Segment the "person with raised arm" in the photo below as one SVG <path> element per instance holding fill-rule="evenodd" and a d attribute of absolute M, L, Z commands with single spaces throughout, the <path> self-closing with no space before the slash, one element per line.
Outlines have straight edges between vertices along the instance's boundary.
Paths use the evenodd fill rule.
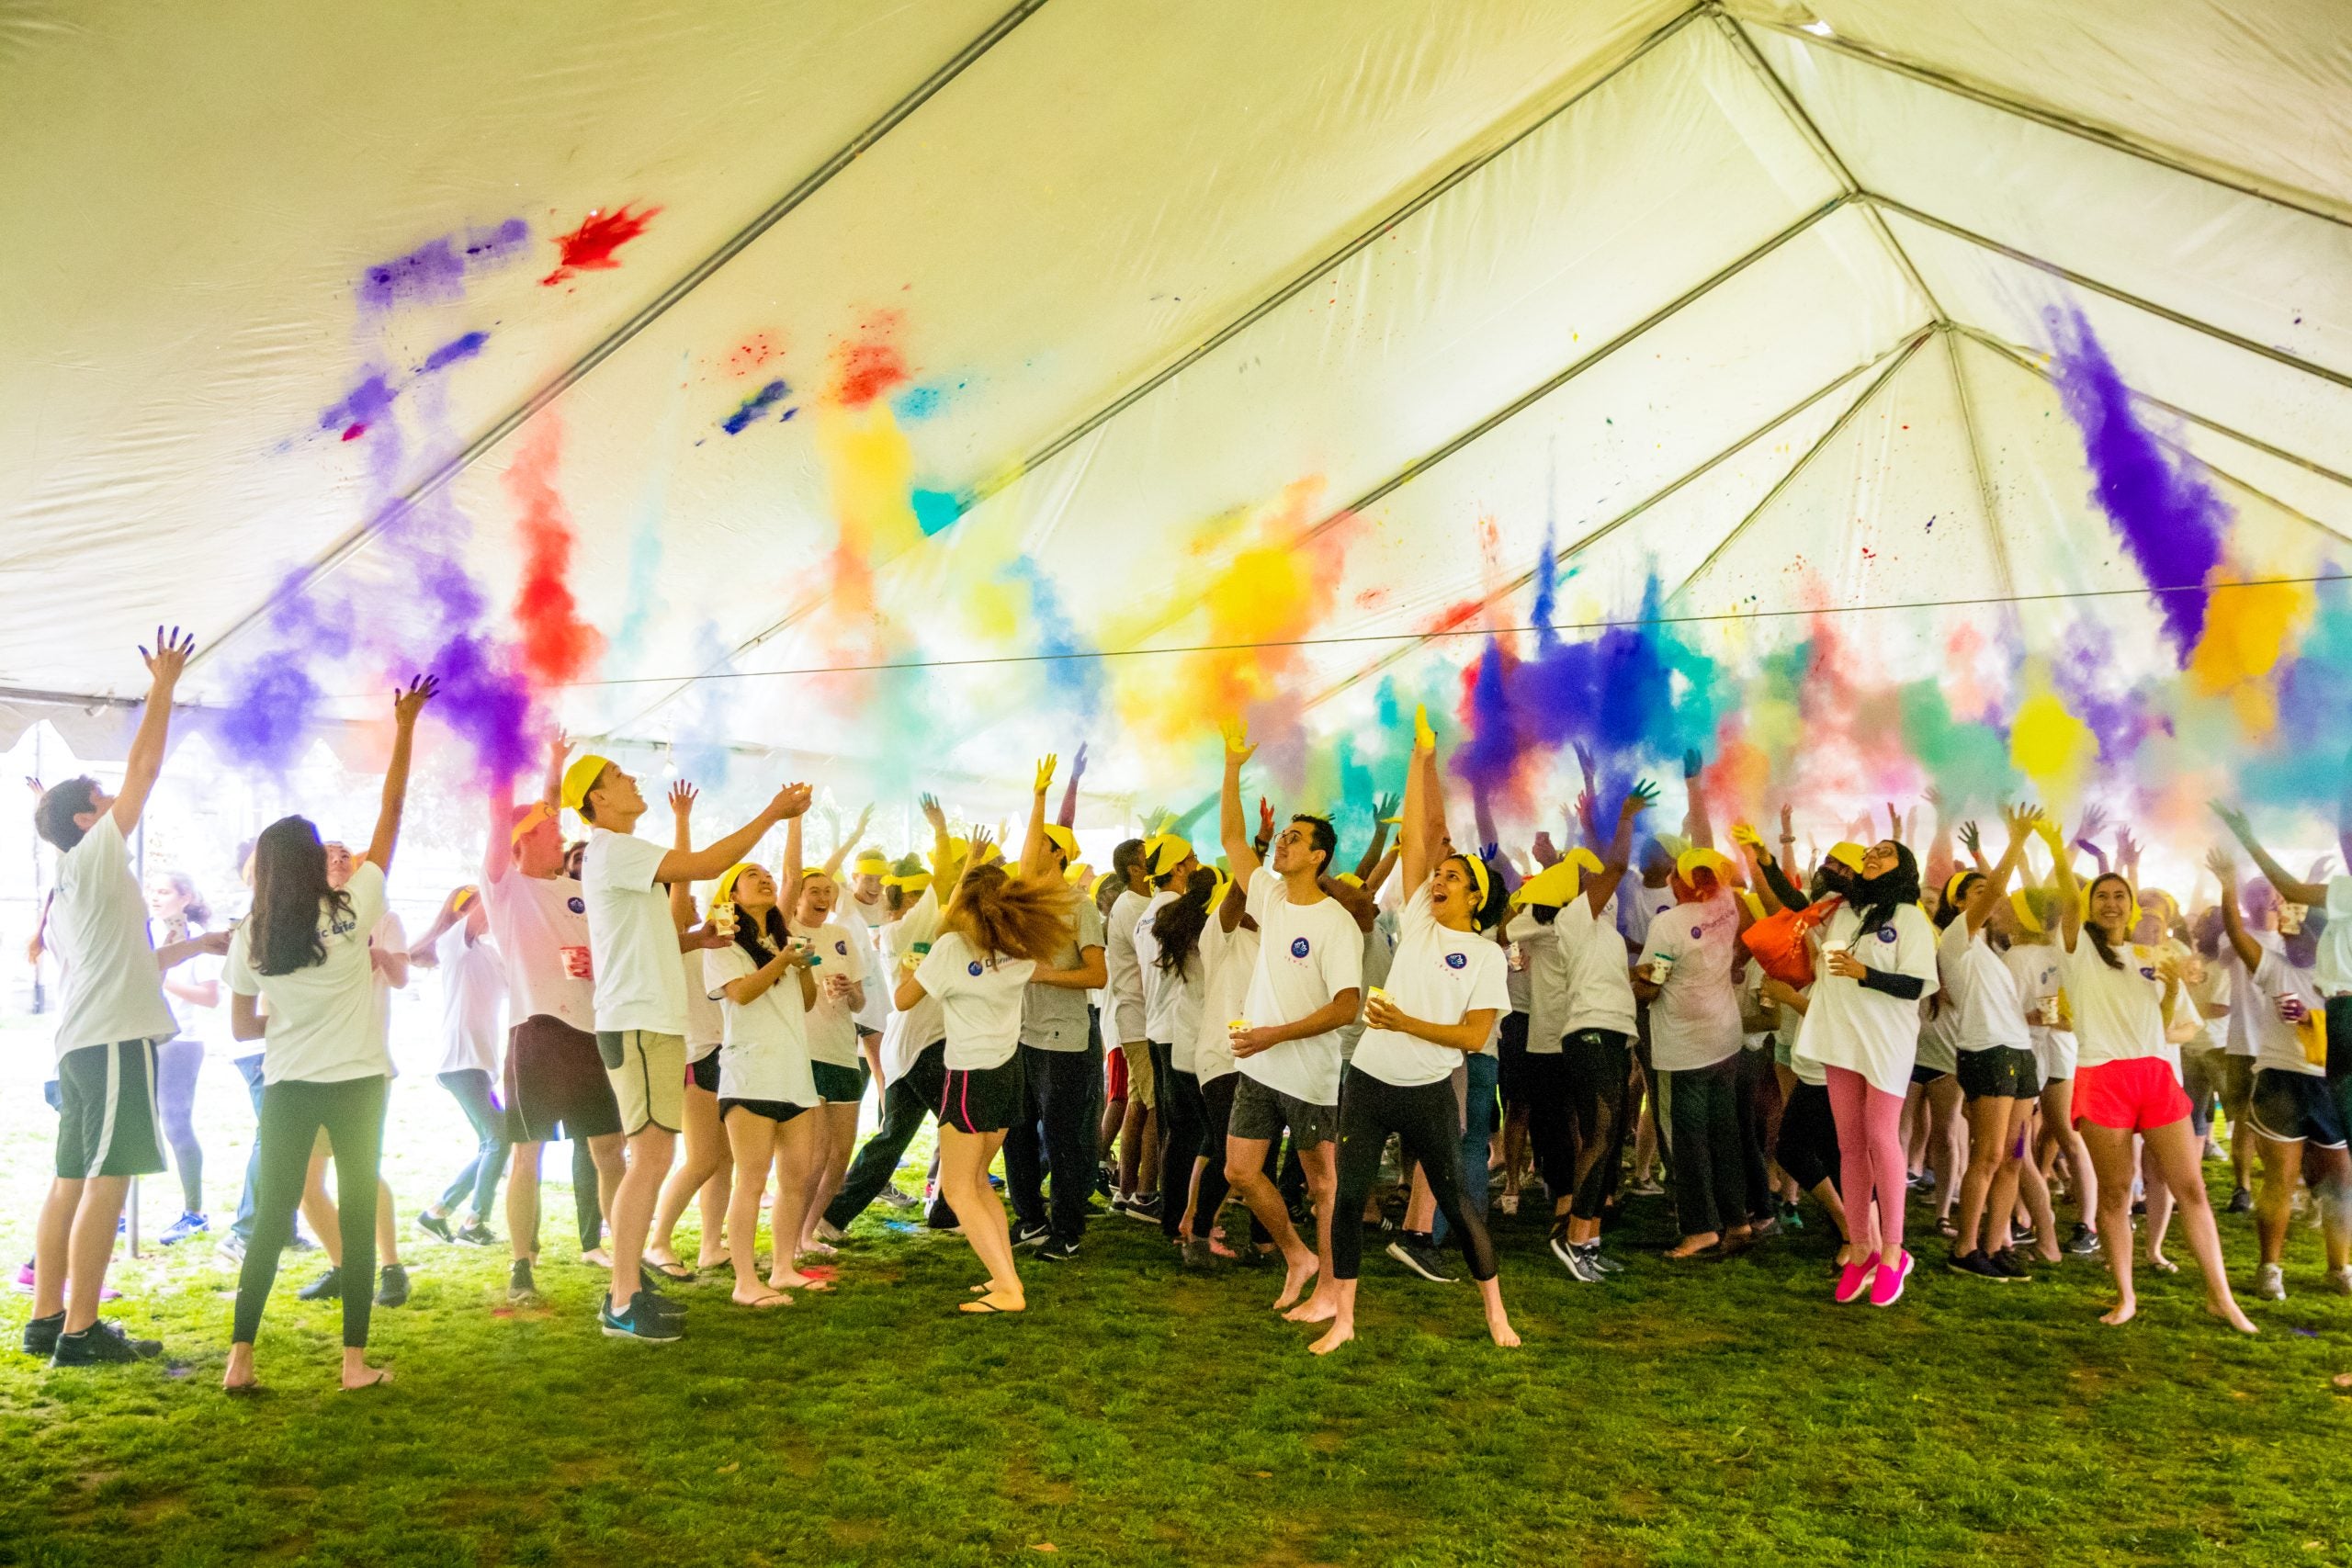
<path fill-rule="evenodd" d="M 1509 1002 L 1503 952 L 1482 929 L 1500 899 L 1483 860 L 1446 851 L 1444 804 L 1432 729 L 1418 709 L 1400 831 L 1400 883 L 1406 900 L 1388 990 L 1374 988 L 1365 1008 L 1368 1026 L 1343 1074 L 1337 1157 L 1337 1194 L 1330 1207 L 1332 1314 L 1329 1328 L 1309 1348 L 1326 1355 L 1354 1338 L 1364 1205 L 1390 1135 L 1400 1137 L 1404 1160 L 1418 1165 L 1481 1293 L 1488 1333 L 1498 1347 L 1518 1347 L 1500 1293 L 1495 1252 L 1483 1218 L 1463 1205 L 1458 1148 L 1463 1113 L 1454 1098 L 1452 1074 L 1466 1055 L 1484 1050 Z"/>
<path fill-rule="evenodd" d="M 682 1091 L 684 1155 L 664 1180 L 648 1235 L 644 1264 L 665 1280 L 682 1282 L 695 1278 L 703 1269 L 732 1261 L 725 1239 L 726 1216 L 730 1213 L 734 1168 L 720 1106 L 721 1055 L 727 1030 L 724 1005 L 706 974 L 707 952 L 697 943 L 681 943 L 687 1008 L 686 1055 L 688 1074 Z M 692 812 L 700 792 L 682 780 L 672 786 L 668 799 L 673 815 L 673 850 L 692 850 Z M 701 1226 L 695 1269 L 680 1263 L 673 1247 L 674 1226 L 690 1201 L 697 1204 Z M 672 919 L 683 934 L 700 923 L 691 884 L 681 881 L 669 886 Z M 788 832 L 798 829 L 796 818 Z"/>
<path fill-rule="evenodd" d="M 1124 841 L 1114 849 L 1113 869 L 1124 886 L 1105 919 L 1105 952 L 1108 983 L 1104 1020 L 1121 1054 L 1125 1091 L 1124 1113 L 1117 1126 L 1117 1179 L 1112 1200 L 1113 1211 L 1152 1224 L 1160 1218 L 1159 1182 L 1156 1090 L 1147 1031 L 1143 975 L 1134 939 L 1134 928 L 1150 901 L 1154 888 L 1144 852 L 1148 839 Z"/>
<path fill-rule="evenodd" d="M 1320 886 L 1337 843 L 1329 821 L 1298 813 L 1272 840 L 1272 865 L 1263 864 L 1250 838 L 1239 793 L 1240 770 L 1255 750 L 1238 719 L 1227 728 L 1219 816 L 1221 840 L 1236 880 L 1247 888 L 1246 909 L 1260 927 L 1261 941 L 1240 1017 L 1230 1021 L 1231 1044 L 1240 1076 L 1228 1124 L 1225 1175 L 1282 1253 L 1286 1277 L 1273 1306 L 1298 1322 L 1325 1322 L 1336 1317 L 1338 1292 L 1331 1270 L 1340 1076 L 1339 1030 L 1357 1014 L 1362 997 L 1362 932 L 1355 919 Z M 1286 1130 L 1297 1153 L 1317 1218 L 1317 1245 L 1310 1249 L 1300 1240 L 1279 1190 L 1264 1169 L 1271 1147 Z M 1317 1282 L 1312 1297 L 1300 1301 L 1311 1280 Z"/>
<path fill-rule="evenodd" d="M 745 858 L 772 827 L 807 810 L 810 795 L 806 784 L 787 784 L 751 822 L 700 851 L 667 850 L 633 833 L 648 807 L 634 777 L 608 759 L 590 753 L 571 762 L 562 780 L 562 803 L 579 813 L 591 830 L 581 874 L 594 959 L 597 1045 L 622 1113 L 628 1166 L 615 1196 L 611 1218 L 612 1283 L 598 1313 L 605 1335 L 666 1343 L 683 1337 L 682 1310 L 641 1286 L 640 1263 L 659 1191 L 673 1158 L 683 1113 L 687 1002 L 680 955 L 683 940 L 665 894 L 666 885 L 715 878 Z"/>
<path fill-rule="evenodd" d="M 2139 914 L 2128 881 L 2103 871 L 2084 892 L 2058 829 L 2045 819 L 2039 829 L 2057 862 L 2060 973 L 2073 1010 L 2078 1061 L 2073 1109 L 2098 1174 L 2100 1235 L 2120 1299 L 2099 1321 L 2116 1326 L 2135 1315 L 2131 1218 L 2134 1134 L 2143 1137 L 2156 1169 L 2176 1195 L 2205 1283 L 2208 1311 L 2248 1335 L 2257 1331 L 2233 1299 L 2224 1269 L 2217 1225 L 2204 1190 L 2198 1144 L 2188 1127 L 2189 1104 L 2165 1054 L 2166 1023 L 2181 983 L 2177 966 L 2129 942 Z"/>
<path fill-rule="evenodd" d="M 160 1354 L 158 1341 L 130 1338 L 96 1314 L 130 1180 L 166 1169 L 157 1107 L 157 1047 L 178 1032 L 163 990 L 163 973 L 190 957 L 224 951 L 226 933 L 153 947 L 129 845 L 165 760 L 174 692 L 195 644 L 175 626 L 158 630 L 154 649 L 139 649 L 152 679 L 119 793 L 109 796 L 87 775 L 66 780 L 42 792 L 34 814 L 36 831 L 61 854 L 54 886 L 39 938 L 62 962 L 62 1006 L 53 1044 L 60 1099 L 55 1177 L 40 1213 L 36 1234 L 32 1315 L 24 1331 L 24 1350 L 62 1367 L 134 1361 Z"/>
<path fill-rule="evenodd" d="M 368 850 L 341 887 L 331 881 L 325 847 L 310 820 L 290 816 L 270 825 L 255 841 L 253 910 L 235 932 L 223 975 L 232 993 L 232 1030 L 238 1039 L 264 1041 L 265 1056 L 254 1236 L 242 1263 L 224 1390 L 243 1394 L 257 1387 L 254 1355 L 258 1328 L 307 1182 L 314 1141 L 324 1133 L 336 1167 L 343 1331 L 341 1385 L 349 1392 L 390 1381 L 390 1371 L 367 1365 L 383 1125 L 392 1066 L 379 1021 L 368 938 L 385 910 L 386 883 L 401 825 L 417 718 L 437 688 L 432 676 L 420 676 L 394 696 L 395 732 L 377 823 Z"/>
<path fill-rule="evenodd" d="M 420 965 L 439 970 L 444 989 L 443 1052 L 436 1080 L 457 1100 L 475 1136 L 475 1149 L 438 1200 L 418 1213 L 417 1225 L 438 1239 L 487 1247 L 497 1244 L 486 1223 L 509 1156 L 504 1117 L 492 1092 L 501 1058 L 502 1021 L 507 988 L 501 954 L 490 934 L 487 908 L 477 886 L 453 890 L 436 920 L 415 943 Z M 461 1201 L 468 1204 L 463 1223 L 453 1227 L 450 1219 Z"/>
<path fill-rule="evenodd" d="M 797 1276 L 797 1258 L 803 1252 L 831 1253 L 831 1243 L 816 1235 L 824 1208 L 840 1187 L 854 1148 L 857 1123 L 868 1067 L 861 1045 L 858 1020 L 867 1001 L 872 949 L 860 926 L 854 931 L 837 870 L 848 844 L 865 829 L 863 814 L 851 836 L 845 837 L 820 868 L 801 872 L 801 823 L 797 819 L 786 827 L 786 882 L 797 885 L 797 896 L 786 907 L 788 932 L 808 950 L 819 994 L 807 1017 L 807 1047 L 819 1103 L 809 1119 L 810 1174 L 803 1190 L 804 1210 L 792 1224 L 791 1275 Z"/>
<path fill-rule="evenodd" d="M 2236 868 L 2225 852 L 2216 849 L 2206 863 L 2219 881 L 2224 933 L 2268 1005 L 2256 1015 L 2256 1063 L 2249 1118 L 2261 1149 L 2263 1182 L 2256 1213 L 2259 1251 L 2255 1293 L 2266 1300 L 2286 1299 L 2283 1260 L 2294 1190 L 2299 1179 L 2308 1179 L 2318 1204 L 2331 1289 L 2352 1294 L 2352 1156 L 2346 1150 L 2347 1130 L 2326 1077 L 2333 1043 L 2325 1032 L 2320 987 L 2314 970 L 2324 935 L 2301 930 L 2271 950 L 2257 945 L 2246 930 L 2238 903 Z"/>

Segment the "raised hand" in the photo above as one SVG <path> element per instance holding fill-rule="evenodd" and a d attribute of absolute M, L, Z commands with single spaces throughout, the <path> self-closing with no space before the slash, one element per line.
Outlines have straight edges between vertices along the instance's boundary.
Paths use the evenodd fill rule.
<path fill-rule="evenodd" d="M 1574 749 L 1586 791 L 1597 795 L 1597 761 L 1589 747 L 1580 741 L 1575 744 Z"/>
<path fill-rule="evenodd" d="M 1982 835 L 1978 825 L 1973 818 L 1962 822 L 1956 830 L 1956 837 L 1962 847 L 1973 858 L 1982 853 Z"/>
<path fill-rule="evenodd" d="M 1532 846 L 1533 857 L 1539 865 L 1547 868 L 1556 863 L 1561 857 L 1547 831 L 1538 831 L 1534 837 Z"/>
<path fill-rule="evenodd" d="M 2217 846 L 2209 852 L 2204 861 L 2205 867 L 2217 877 L 2225 894 L 2235 886 L 2236 876 L 2233 860 L 2224 849 Z"/>
<path fill-rule="evenodd" d="M 1922 799 L 1935 813 L 1939 819 L 1942 816 L 1945 801 L 1940 788 L 1931 784 L 1923 791 Z"/>
<path fill-rule="evenodd" d="M 1260 825 L 1260 838 L 1271 840 L 1274 831 L 1274 811 L 1268 797 L 1261 796 L 1258 804 Z"/>
<path fill-rule="evenodd" d="M 1630 819 L 1638 816 L 1655 804 L 1659 795 L 1659 786 L 1644 777 L 1636 782 L 1628 792 L 1621 809 L 1621 818 Z"/>
<path fill-rule="evenodd" d="M 1744 821 L 1735 821 L 1730 828 L 1730 836 L 1735 843 L 1761 852 L 1766 848 L 1760 834 L 1749 824 Z"/>
<path fill-rule="evenodd" d="M 1781 840 L 1784 842 L 1792 842 L 1794 839 L 1792 818 L 1792 807 L 1784 802 L 1780 808 L 1779 817 Z"/>
<path fill-rule="evenodd" d="M 1686 782 L 1697 779 L 1702 770 L 1702 759 L 1700 750 L 1695 748 L 1687 749 L 1683 757 L 1683 773 Z"/>
<path fill-rule="evenodd" d="M 788 819 L 798 817 L 808 810 L 812 797 L 811 787 L 802 782 L 786 784 L 773 799 L 772 805 L 779 819 Z"/>
<path fill-rule="evenodd" d="M 427 703 L 438 693 L 437 679 L 431 675 L 420 675 L 413 679 L 406 688 L 397 689 L 394 694 L 394 715 L 396 723 L 404 726 L 413 726 Z M 184 663 L 185 654 L 183 649 L 181 657 Z"/>
<path fill-rule="evenodd" d="M 967 864 L 976 866 L 983 863 L 985 850 L 996 840 L 996 835 L 989 828 L 975 826 L 970 834 Z"/>
<path fill-rule="evenodd" d="M 1903 819 L 1900 812 L 1893 803 L 1889 802 L 1886 807 L 1890 826 L 1889 838 L 1899 842 L 1903 837 Z"/>
<path fill-rule="evenodd" d="M 1082 741 L 1073 759 L 1070 776 L 1073 783 L 1083 776 L 1087 767 L 1089 755 L 1087 744 Z"/>
<path fill-rule="evenodd" d="M 1401 797 L 1392 792 L 1376 795 L 1374 811 L 1375 826 L 1385 823 L 1388 818 L 1397 816 L 1401 804 Z"/>
<path fill-rule="evenodd" d="M 1048 793 L 1058 768 L 1058 754 L 1049 754 L 1037 762 L 1034 783 L 1034 794 L 1042 796 Z"/>
<path fill-rule="evenodd" d="M 689 819 L 699 793 L 697 787 L 682 779 L 672 785 L 668 795 L 668 802 L 675 818 L 682 823 Z"/>
<path fill-rule="evenodd" d="M 138 649 L 155 685 L 168 687 L 177 682 L 195 649 L 194 637 L 175 626 L 167 629 L 158 626 L 153 651 L 142 645 Z"/>
<path fill-rule="evenodd" d="M 1257 749 L 1250 743 L 1247 719 L 1236 717 L 1226 720 L 1220 727 L 1225 744 L 1227 765 L 1237 767 L 1248 761 Z"/>
<path fill-rule="evenodd" d="M 874 806 L 870 802 L 863 807 L 851 831 L 844 842 L 854 845 L 863 840 L 871 820 Z"/>
<path fill-rule="evenodd" d="M 1417 705 L 1414 716 L 1414 743 L 1417 750 L 1435 751 L 1436 742 L 1434 732 L 1429 721 L 1425 705 Z"/>
<path fill-rule="evenodd" d="M 944 809 L 935 795 L 926 793 L 918 797 L 922 816 L 936 833 L 944 835 L 947 832 L 947 821 Z"/>
<path fill-rule="evenodd" d="M 2109 818 L 2105 808 L 2097 805 L 2086 806 L 2075 833 L 2076 841 L 2080 842 L 2094 839 L 2106 825 Z"/>
<path fill-rule="evenodd" d="M 2128 828 L 2118 827 L 2115 855 L 2119 867 L 2130 870 L 2137 870 L 2143 846 L 2131 832 Z"/>
<path fill-rule="evenodd" d="M 2013 838 L 2021 842 L 2026 836 L 2039 831 L 2045 819 L 2038 805 L 2029 801 L 2003 807 L 2003 816 Z"/>

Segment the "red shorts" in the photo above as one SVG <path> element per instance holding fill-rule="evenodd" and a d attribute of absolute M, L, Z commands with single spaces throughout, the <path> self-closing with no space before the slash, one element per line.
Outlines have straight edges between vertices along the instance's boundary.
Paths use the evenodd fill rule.
<path fill-rule="evenodd" d="M 2192 1105 L 2165 1060 L 2150 1056 L 2117 1060 L 2078 1068 L 2074 1082 L 2072 1108 L 2075 1120 L 2120 1131 L 2143 1132 L 2188 1118 Z"/>
<path fill-rule="evenodd" d="M 1105 1091 L 1106 1100 L 1116 1101 L 1126 1100 L 1128 1093 L 1128 1071 L 1124 1051 L 1115 1046 L 1105 1052 L 1107 1075 Z"/>

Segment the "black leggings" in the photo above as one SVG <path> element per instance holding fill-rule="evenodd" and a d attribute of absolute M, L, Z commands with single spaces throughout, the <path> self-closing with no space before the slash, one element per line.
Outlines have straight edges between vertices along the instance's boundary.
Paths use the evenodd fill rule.
<path fill-rule="evenodd" d="M 1679 1223 L 1685 1236 L 1721 1232 L 1747 1221 L 1747 1179 L 1739 1122 L 1740 1065 L 1737 1054 L 1702 1068 L 1658 1071 L 1662 1088 L 1661 1129 L 1670 1147 L 1672 1185 Z"/>
<path fill-rule="evenodd" d="M 1840 1175 L 1841 1155 L 1827 1086 L 1799 1082 L 1792 1089 L 1783 1112 L 1775 1154 L 1778 1162 L 1804 1192 L 1814 1192 L 1825 1180 L 1835 1186 Z"/>
<path fill-rule="evenodd" d="M 183 1190 L 183 1207 L 186 1212 L 201 1213 L 203 1152 L 193 1123 L 193 1103 L 198 1076 L 206 1056 L 202 1042 L 175 1038 L 158 1046 L 156 1065 L 156 1091 L 158 1107 Z"/>
<path fill-rule="evenodd" d="M 375 1221 L 382 1134 L 390 1079 L 376 1076 L 325 1083 L 286 1080 L 266 1085 L 256 1139 L 259 1161 L 254 1232 L 243 1261 L 234 1312 L 233 1343 L 254 1343 L 305 1185 L 311 1153 L 319 1129 L 325 1130 L 334 1154 L 342 1254 L 340 1269 L 345 1348 L 360 1348 L 368 1343 L 375 1270 Z"/>
<path fill-rule="evenodd" d="M 1418 1163 L 1475 1280 L 1492 1280 L 1498 1272 L 1494 1248 L 1482 1217 L 1470 1214 L 1462 1203 L 1459 1161 L 1462 1117 L 1450 1079 L 1408 1088 L 1392 1085 L 1350 1066 L 1344 1073 L 1340 1100 L 1337 1192 L 1331 1224 L 1334 1279 L 1347 1280 L 1359 1277 L 1365 1201 L 1376 1178 L 1388 1136 L 1399 1135 L 1406 1167 Z"/>
<path fill-rule="evenodd" d="M 1192 1188 L 1194 1160 L 1209 1153 L 1212 1164 L 1221 1165 L 1224 1152 L 1222 1137 L 1212 1155 L 1204 1137 L 1210 1115 L 1197 1076 L 1173 1067 L 1170 1047 L 1151 1043 L 1161 1126 L 1161 1229 L 1166 1239 L 1177 1238 Z M 1204 1224 L 1197 1234 L 1205 1241 L 1208 1229 Z"/>
<path fill-rule="evenodd" d="M 1618 1188 L 1625 1142 L 1629 1133 L 1630 1054 L 1627 1035 L 1613 1031 L 1584 1030 L 1565 1036 L 1561 1056 L 1575 1147 L 1571 1215 L 1581 1222 L 1598 1220 Z"/>

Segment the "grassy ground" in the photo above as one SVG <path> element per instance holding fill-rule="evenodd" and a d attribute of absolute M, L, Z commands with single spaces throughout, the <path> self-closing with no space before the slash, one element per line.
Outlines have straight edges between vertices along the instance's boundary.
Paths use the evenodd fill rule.
<path fill-rule="evenodd" d="M 569 1200 L 550 1185 L 545 1311 L 505 1310 L 503 1256 L 418 1241 L 412 1304 L 377 1314 L 376 1348 L 401 1381 L 363 1397 L 333 1393 L 336 1311 L 274 1299 L 260 1348 L 271 1397 L 238 1404 L 218 1393 L 234 1280 L 204 1251 L 124 1266 L 119 1318 L 164 1340 L 186 1365 L 55 1373 L 0 1348 L 0 1562 L 51 1564 L 917 1562 L 1520 1563 L 2327 1562 L 2352 1557 L 2343 1454 L 2352 1300 L 2322 1293 L 2315 1236 L 2297 1229 L 2287 1303 L 2253 1306 L 2264 1335 L 2244 1342 L 2204 1317 L 2194 1273 L 2143 1280 L 2142 1320 L 2120 1332 L 2096 1325 L 2104 1270 L 2080 1260 L 2007 1288 L 1923 1270 L 1896 1309 L 1836 1308 L 1826 1299 L 1831 1241 L 1816 1227 L 1727 1264 L 1676 1267 L 1655 1255 L 1669 1222 L 1661 1203 L 1639 1203 L 1620 1241 L 1634 1265 L 1608 1287 L 1574 1286 L 1542 1252 L 1540 1229 L 1499 1221 L 1505 1286 L 1526 1348 L 1506 1354 L 1486 1344 L 1470 1285 L 1430 1286 L 1368 1258 L 1358 1343 L 1320 1362 L 1264 1306 L 1277 1282 L 1261 1273 L 1183 1276 L 1144 1225 L 1105 1218 L 1072 1269 L 1034 1267 L 1028 1315 L 976 1321 L 952 1312 L 978 1269 L 964 1244 L 862 1221 L 837 1294 L 757 1317 L 729 1307 L 718 1284 L 693 1290 L 688 1339 L 667 1348 L 606 1342 L 592 1320 L 598 1279 L 557 1245 Z M 9 1050 L 0 1089 L 0 1243 L 20 1258 L 51 1126 L 23 1051 Z M 407 1213 L 461 1145 L 455 1109 L 426 1084 L 396 1091 L 390 1172 Z M 224 1189 L 250 1123 L 231 1073 L 210 1068 L 205 1101 Z M 2227 1220 L 2224 1240 L 2242 1281 L 2253 1257 L 2247 1221 Z M 28 1303 L 8 1297 L 0 1325 L 12 1348 Z M 159 1224 L 168 1181 L 148 1183 L 149 1222 Z"/>

